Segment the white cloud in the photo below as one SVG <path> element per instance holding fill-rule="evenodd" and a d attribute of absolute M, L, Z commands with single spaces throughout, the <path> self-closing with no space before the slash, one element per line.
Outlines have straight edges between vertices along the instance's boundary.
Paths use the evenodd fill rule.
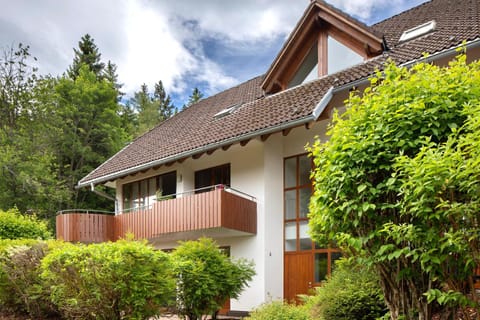
<path fill-rule="evenodd" d="M 239 82 L 240 73 L 245 74 L 249 71 L 229 68 L 231 74 L 226 74 L 224 66 L 231 62 L 236 65 L 235 54 L 247 57 L 273 52 L 264 48 L 273 46 L 278 39 L 287 37 L 309 4 L 311 0 L 248 0 L 236 1 L 214 0 L 101 0 L 64 1 L 52 0 L 19 0 L 11 1 L 3 0 L 0 16 L 0 48 L 19 42 L 30 44 L 32 53 L 39 58 L 40 72 L 56 75 L 63 73 L 73 59 L 73 50 L 83 34 L 90 33 L 100 50 L 104 61 L 110 60 L 117 64 L 120 82 L 124 83 L 124 91 L 131 92 L 138 89 L 142 83 L 147 83 L 151 89 L 156 81 L 162 80 L 167 92 L 190 94 L 190 81 L 204 83 L 209 95 Z M 335 6 L 364 19 L 369 19 L 375 10 L 401 6 L 405 7 L 406 0 L 366 0 L 362 1 L 340 0 L 328 0 Z M 220 55 L 205 46 L 213 42 L 221 43 L 221 50 L 229 53 Z"/>

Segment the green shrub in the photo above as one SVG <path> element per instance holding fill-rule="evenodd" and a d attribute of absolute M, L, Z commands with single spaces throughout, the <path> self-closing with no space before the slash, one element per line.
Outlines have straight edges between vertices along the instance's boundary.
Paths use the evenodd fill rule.
<path fill-rule="evenodd" d="M 179 313 L 191 320 L 199 319 L 203 315 L 216 314 L 221 308 L 228 298 L 237 298 L 255 274 L 253 264 L 245 260 L 241 260 L 233 261 L 222 252 L 212 239 L 202 238 L 197 241 L 191 241 L 183 242 L 172 254 L 174 261 L 174 268 L 177 279 L 177 308 Z"/>
<path fill-rule="evenodd" d="M 311 320 L 308 310 L 305 306 L 297 306 L 292 304 L 284 303 L 280 301 L 272 301 L 274 302 L 267 303 L 254 310 L 246 320 Z"/>
<path fill-rule="evenodd" d="M 384 315 L 387 311 L 377 276 L 374 272 L 366 267 L 354 262 L 344 259 L 340 259 L 337 263 L 336 267 L 332 274 L 331 278 L 324 282 L 321 287 L 316 288 L 315 296 L 305 297 L 306 303 L 306 308 L 309 308 L 313 318 L 319 318 L 325 320 L 365 320 L 376 319 Z"/>
<path fill-rule="evenodd" d="M 0 210 L 0 239 L 50 239 L 52 236 L 48 230 L 47 223 L 37 219 L 35 215 L 27 216 L 20 213 L 18 209 L 15 208 L 5 211 Z"/>
<path fill-rule="evenodd" d="M 4 309 L 14 313 L 24 313 L 36 318 L 44 318 L 56 314 L 56 309 L 50 302 L 49 288 L 44 285 L 40 278 L 40 265 L 43 258 L 49 251 L 56 247 L 64 245 L 63 242 L 52 240 L 47 242 L 39 240 L 27 239 L 22 240 L 0 240 L 0 303 Z"/>
<path fill-rule="evenodd" d="M 58 308 L 64 318 L 75 319 L 144 319 L 158 314 L 161 307 L 167 305 L 174 296 L 174 281 L 171 275 L 171 266 L 168 254 L 157 250 L 143 242 L 139 242 L 122 240 L 114 243 L 106 243 L 86 245 L 77 245 L 64 249 L 54 250 L 42 260 L 42 278 L 51 289 L 51 300 Z"/>

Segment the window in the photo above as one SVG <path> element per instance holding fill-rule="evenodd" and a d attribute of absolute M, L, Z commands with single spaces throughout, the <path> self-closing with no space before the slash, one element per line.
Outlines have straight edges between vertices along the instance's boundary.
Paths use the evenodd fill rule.
<path fill-rule="evenodd" d="M 220 166 L 209 168 L 195 172 L 195 188 L 197 193 L 204 192 L 212 190 L 212 188 L 207 187 L 212 187 L 216 185 L 221 184 L 228 186 L 230 186 L 230 164 L 225 164 Z"/>
<path fill-rule="evenodd" d="M 421 36 L 431 31 L 435 30 L 436 24 L 437 23 L 433 20 L 415 27 L 407 30 L 403 32 L 399 40 L 399 41 L 403 41 L 410 40 L 417 37 Z"/>
<path fill-rule="evenodd" d="M 243 103 L 238 103 L 236 104 L 235 104 L 222 110 L 214 115 L 213 117 L 217 119 L 218 119 L 231 114 L 235 111 L 242 106 Z"/>
<path fill-rule="evenodd" d="M 284 159 L 284 209 L 285 231 L 285 251 L 299 251 L 312 249 L 312 242 L 307 233 L 308 227 L 308 212 L 309 202 L 312 190 L 312 185 L 310 179 L 310 174 L 312 167 L 312 163 L 307 154 Z"/>
<path fill-rule="evenodd" d="M 318 44 L 319 43 L 315 42 L 306 57 L 288 85 L 289 88 L 318 78 Z"/>
<path fill-rule="evenodd" d="M 123 193 L 123 211 L 128 211 L 136 209 L 139 209 L 151 206 L 156 201 L 158 197 L 167 196 L 175 196 L 176 190 L 176 171 L 168 173 L 142 180 L 126 184 L 124 184 L 122 189 Z"/>
<path fill-rule="evenodd" d="M 318 78 L 321 75 L 332 74 L 362 62 L 364 59 L 361 55 L 356 52 L 326 33 L 325 33 L 320 36 L 323 37 L 323 41 L 317 41 L 315 42 L 291 79 L 287 87 L 290 88 Z"/>
<path fill-rule="evenodd" d="M 358 54 L 329 35 L 327 41 L 328 45 L 328 67 L 327 65 L 328 75 L 336 72 L 347 68 L 362 62 L 364 58 Z"/>
<path fill-rule="evenodd" d="M 308 222 L 309 204 L 312 191 L 312 184 L 310 179 L 310 175 L 313 165 L 311 159 L 305 154 L 301 155 L 290 157 L 284 159 L 284 247 L 285 254 L 292 255 L 299 254 L 303 255 L 308 253 L 312 257 L 314 274 L 312 275 L 314 283 L 319 283 L 325 279 L 331 273 L 335 261 L 341 257 L 340 250 L 333 248 L 320 248 L 313 242 L 308 233 Z"/>

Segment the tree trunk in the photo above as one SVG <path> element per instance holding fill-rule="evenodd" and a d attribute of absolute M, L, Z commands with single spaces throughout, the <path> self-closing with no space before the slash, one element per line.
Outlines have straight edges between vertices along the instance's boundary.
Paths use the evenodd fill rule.
<path fill-rule="evenodd" d="M 384 294 L 385 302 L 390 312 L 391 319 L 396 320 L 402 317 L 407 320 L 427 320 L 431 319 L 431 308 L 423 294 L 430 286 L 428 278 L 424 275 L 419 279 L 399 279 L 400 276 L 398 271 L 406 268 L 399 263 L 395 267 L 391 264 L 385 263 L 376 265 L 380 276 L 380 284 Z"/>

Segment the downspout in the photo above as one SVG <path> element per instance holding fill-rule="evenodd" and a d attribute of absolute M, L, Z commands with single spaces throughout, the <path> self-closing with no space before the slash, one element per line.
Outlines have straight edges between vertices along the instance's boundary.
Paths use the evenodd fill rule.
<path fill-rule="evenodd" d="M 114 201 L 115 211 L 115 215 L 117 215 L 118 211 L 118 203 L 117 199 L 102 191 L 98 190 L 95 189 L 95 185 L 92 183 L 90 183 L 90 187 L 92 192 L 96 194 L 109 200 L 110 200 Z"/>

